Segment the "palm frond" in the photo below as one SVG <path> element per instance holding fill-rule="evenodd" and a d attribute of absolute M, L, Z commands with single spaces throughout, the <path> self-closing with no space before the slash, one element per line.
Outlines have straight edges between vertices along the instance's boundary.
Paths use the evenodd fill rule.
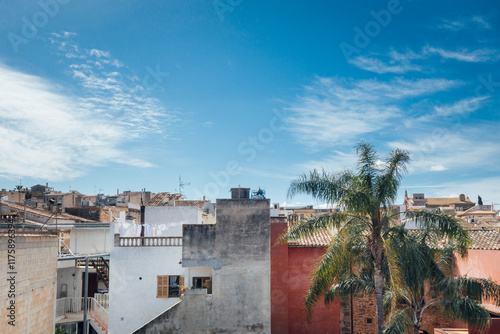
<path fill-rule="evenodd" d="M 434 211 L 423 211 L 410 211 L 405 213 L 406 218 L 415 222 L 417 226 L 423 228 L 424 233 L 431 234 L 441 237 L 446 237 L 456 242 L 459 247 L 460 254 L 464 256 L 467 252 L 468 246 L 472 243 L 468 232 L 455 217 L 440 212 L 436 210 Z"/>
<path fill-rule="evenodd" d="M 311 237 L 316 235 L 319 233 L 327 231 L 332 231 L 339 228 L 351 220 L 361 217 L 354 216 L 344 212 L 340 212 L 338 213 L 331 213 L 315 217 L 304 218 L 289 228 L 288 232 L 283 234 L 278 238 L 277 243 L 278 244 L 303 238 Z"/>
<path fill-rule="evenodd" d="M 355 234 L 348 232 L 352 230 L 340 229 L 334 236 L 330 244 L 318 265 L 311 275 L 311 284 L 307 295 L 305 299 L 304 306 L 307 314 L 309 318 L 317 301 L 328 293 L 334 284 L 351 273 L 355 263 L 361 264 L 366 262 L 365 258 L 367 253 L 365 249 L 367 243 L 363 241 L 363 234 Z M 343 290 L 339 288 L 335 291 L 339 296 Z M 335 297 L 333 292 L 330 297 Z"/>
<path fill-rule="evenodd" d="M 359 172 L 358 177 L 360 180 L 363 187 L 370 192 L 372 192 L 373 184 L 378 172 L 376 163 L 378 159 L 376 152 L 372 144 L 370 144 L 363 141 L 355 146 L 358 159 L 358 170 Z"/>
<path fill-rule="evenodd" d="M 375 187 L 377 200 L 385 207 L 388 207 L 395 201 L 400 183 L 404 174 L 407 170 L 407 165 L 410 160 L 408 152 L 400 149 L 394 149 L 389 155 L 386 161 L 384 169 L 376 181 Z"/>
<path fill-rule="evenodd" d="M 460 320 L 472 326 L 480 332 L 484 333 L 490 325 L 491 319 L 488 311 L 484 309 L 481 305 L 474 300 L 466 296 L 457 296 L 459 297 L 449 298 L 442 303 L 443 313 L 447 316 L 453 319 Z"/>
<path fill-rule="evenodd" d="M 389 315 L 388 320 L 385 325 L 384 334 L 401 334 L 412 333 L 413 325 L 411 317 L 411 310 L 408 308 L 404 308 L 394 312 Z"/>

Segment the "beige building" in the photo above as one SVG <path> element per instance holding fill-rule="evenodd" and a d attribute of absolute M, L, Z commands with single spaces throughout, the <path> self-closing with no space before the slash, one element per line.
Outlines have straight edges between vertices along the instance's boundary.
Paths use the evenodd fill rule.
<path fill-rule="evenodd" d="M 8 224 L 5 220 L 9 215 L 3 214 L 0 230 L 0 257 L 2 261 L 0 265 L 0 328 L 2 333 L 36 333 L 45 334 L 54 333 L 55 304 L 57 273 L 57 239 L 55 235 L 41 234 L 34 230 L 24 233 L 19 229 L 9 231 Z M 8 246 L 15 244 L 15 248 Z"/>
<path fill-rule="evenodd" d="M 25 199 L 25 194 L 24 192 L 10 191 L 5 190 L 7 189 L 2 189 L 0 193 L 0 198 L 2 198 L 8 201 L 19 203 L 23 203 Z"/>
<path fill-rule="evenodd" d="M 445 198 L 426 198 L 424 193 L 415 193 L 409 198 L 407 191 L 405 191 L 405 196 L 404 203 L 406 210 L 431 209 L 439 209 L 445 212 L 454 213 L 459 213 L 465 211 L 469 209 L 475 205 L 466 195 L 460 193 L 459 197 Z"/>

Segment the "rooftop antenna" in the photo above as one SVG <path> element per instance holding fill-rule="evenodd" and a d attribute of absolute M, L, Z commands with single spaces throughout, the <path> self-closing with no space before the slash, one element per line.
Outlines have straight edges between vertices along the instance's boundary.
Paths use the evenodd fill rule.
<path fill-rule="evenodd" d="M 179 177 L 179 194 L 182 195 L 182 189 L 186 186 L 190 185 L 190 183 L 184 183 L 182 180 L 180 175 Z"/>

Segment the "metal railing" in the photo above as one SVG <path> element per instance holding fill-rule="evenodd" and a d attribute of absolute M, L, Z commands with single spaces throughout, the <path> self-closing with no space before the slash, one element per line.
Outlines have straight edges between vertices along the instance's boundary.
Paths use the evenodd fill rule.
<path fill-rule="evenodd" d="M 175 246 L 182 246 L 182 237 L 119 237 L 119 247 L 154 247 Z"/>
<path fill-rule="evenodd" d="M 70 239 L 70 237 L 68 236 L 61 237 L 60 235 L 59 239 L 59 243 L 58 254 L 59 258 L 69 256 L 75 256 L 75 255 L 71 250 L 69 246 L 65 243 L 63 239 Z"/>
<path fill-rule="evenodd" d="M 84 310 L 84 297 L 68 297 L 64 298 L 61 298 L 56 301 L 56 318 L 67 317 L 69 318 L 77 316 L 83 316 Z M 102 328 L 107 328 L 108 322 L 108 313 L 107 308 L 108 304 L 107 298 L 102 297 L 102 301 L 106 303 L 104 305 L 94 298 L 88 297 L 87 309 L 87 313 L 90 319 L 98 323 Z"/>
<path fill-rule="evenodd" d="M 83 314 L 84 306 L 84 297 L 66 297 L 64 298 L 57 299 L 56 304 L 56 317 L 67 316 L 73 314 Z"/>

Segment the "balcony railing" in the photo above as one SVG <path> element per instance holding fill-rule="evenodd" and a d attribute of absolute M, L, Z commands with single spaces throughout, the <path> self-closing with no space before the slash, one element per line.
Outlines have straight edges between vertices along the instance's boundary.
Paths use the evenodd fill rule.
<path fill-rule="evenodd" d="M 67 297 L 56 300 L 56 320 L 60 320 L 64 318 L 74 318 L 80 321 L 83 319 L 84 303 L 84 297 Z M 87 313 L 90 321 L 92 321 L 103 329 L 107 329 L 108 323 L 108 319 L 107 302 L 103 305 L 94 298 L 88 296 Z"/>
<path fill-rule="evenodd" d="M 182 246 L 182 237 L 119 237 L 119 242 L 118 247 L 155 247 L 176 246 Z"/>

